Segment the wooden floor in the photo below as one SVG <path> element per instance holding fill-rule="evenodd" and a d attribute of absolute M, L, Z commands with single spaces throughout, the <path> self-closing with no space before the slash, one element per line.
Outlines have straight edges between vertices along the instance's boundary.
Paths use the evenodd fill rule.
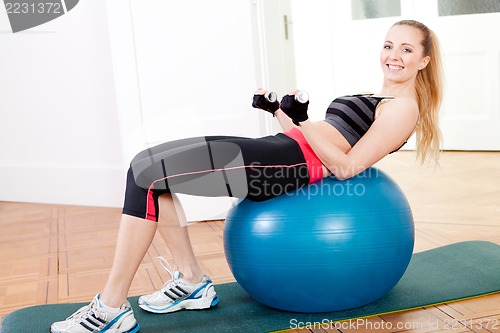
<path fill-rule="evenodd" d="M 80 207 L 22 203 L 0 202 L 0 317 L 17 309 L 38 304 L 89 301 L 102 287 L 110 268 L 120 214 L 120 210 L 115 208 Z M 399 152 L 386 158 L 377 166 L 389 173 L 402 187 L 412 207 L 416 223 L 416 236 L 415 253 L 452 243 L 469 240 L 486 240 L 500 244 L 500 153 L 479 153 L 448 152 L 443 154 L 440 169 L 435 170 L 420 166 L 414 162 L 415 156 L 413 152 Z M 323 327 L 298 330 L 294 332 L 500 332 L 500 293 L 474 299 L 387 315 L 377 316 L 358 322 L 358 326 L 338 325 L 330 329 Z M 195 250 L 206 272 L 219 284 L 234 280 L 224 258 L 222 241 L 223 221 L 192 223 L 189 227 Z M 131 296 L 150 292 L 161 287 L 168 277 L 155 259 L 159 255 L 169 258 L 170 254 L 160 233 L 158 233 L 136 276 L 130 292 Z"/>

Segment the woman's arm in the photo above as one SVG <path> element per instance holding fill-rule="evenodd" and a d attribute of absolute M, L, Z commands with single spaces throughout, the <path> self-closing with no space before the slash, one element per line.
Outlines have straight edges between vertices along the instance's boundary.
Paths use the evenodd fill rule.
<path fill-rule="evenodd" d="M 274 115 L 273 116 L 277 118 L 279 124 L 283 132 L 287 132 L 293 128 L 297 127 L 292 121 L 279 107 L 279 101 L 273 102 L 267 102 L 262 99 L 257 99 L 257 101 L 255 96 L 260 96 L 258 95 L 264 96 L 268 91 L 262 88 L 258 88 L 254 95 L 254 101 L 252 105 L 254 107 L 262 109 L 269 112 Z M 276 102 L 276 109 L 268 109 L 275 104 Z"/>
<path fill-rule="evenodd" d="M 278 109 L 274 114 L 279 123 L 281 128 L 283 132 L 287 132 L 294 128 L 298 127 L 292 121 L 281 109 Z"/>
<path fill-rule="evenodd" d="M 394 150 L 400 147 L 403 142 L 410 136 L 414 129 L 418 118 L 418 106 L 414 100 L 407 98 L 397 98 L 388 103 L 384 104 L 380 106 L 380 113 L 370 128 L 362 138 L 346 153 L 343 152 L 333 144 L 327 142 L 315 128 L 314 124 L 308 120 L 300 123 L 300 128 L 308 142 L 324 165 L 339 179 L 344 180 L 354 176 L 371 166 Z"/>

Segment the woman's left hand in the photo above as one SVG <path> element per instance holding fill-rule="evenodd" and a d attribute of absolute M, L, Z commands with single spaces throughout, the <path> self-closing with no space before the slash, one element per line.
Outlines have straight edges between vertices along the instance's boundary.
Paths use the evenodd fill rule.
<path fill-rule="evenodd" d="M 270 113 L 274 116 L 275 116 L 275 112 L 279 109 L 279 103 L 276 99 L 276 95 L 274 92 L 274 100 L 270 100 L 269 98 L 266 98 L 266 96 L 269 92 L 261 88 L 259 88 L 255 93 L 253 97 L 252 107 L 264 110 Z"/>
<path fill-rule="evenodd" d="M 296 91 L 284 96 L 281 101 L 280 105 L 280 109 L 292 120 L 294 124 L 299 126 L 299 123 L 304 121 L 308 119 L 308 115 L 307 113 L 309 102 L 308 96 L 306 92 L 300 91 Z"/>

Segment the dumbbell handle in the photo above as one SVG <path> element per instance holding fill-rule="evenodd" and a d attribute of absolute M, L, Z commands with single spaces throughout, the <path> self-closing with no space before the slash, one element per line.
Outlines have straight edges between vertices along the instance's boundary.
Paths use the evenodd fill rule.
<path fill-rule="evenodd" d="M 302 90 L 300 90 L 295 93 L 295 101 L 300 102 L 298 103 L 304 104 L 308 102 L 309 100 L 309 96 L 307 92 Z"/>
<path fill-rule="evenodd" d="M 277 98 L 277 96 L 276 92 L 272 91 L 269 91 L 264 94 L 265 99 L 269 102 L 272 103 L 276 102 Z"/>
<path fill-rule="evenodd" d="M 307 103 L 309 100 L 309 96 L 307 92 L 305 91 L 297 91 L 294 95 L 296 101 L 302 104 Z M 265 99 L 269 102 L 273 103 L 277 100 L 277 96 L 276 92 L 272 91 L 269 91 L 264 94 Z"/>

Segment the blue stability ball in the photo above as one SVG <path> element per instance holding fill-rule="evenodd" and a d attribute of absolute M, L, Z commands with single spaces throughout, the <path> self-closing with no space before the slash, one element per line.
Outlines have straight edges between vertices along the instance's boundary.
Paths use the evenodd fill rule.
<path fill-rule="evenodd" d="M 295 312 L 330 312 L 358 307 L 377 300 L 391 290 L 401 278 L 407 267 L 412 254 L 414 242 L 414 229 L 412 213 L 406 198 L 397 184 L 383 172 L 375 168 L 370 168 L 353 178 L 343 181 L 327 178 L 291 193 L 263 202 L 244 200 L 230 211 L 226 220 L 224 234 L 224 243 L 226 258 L 235 278 L 244 290 L 256 300 L 270 307 Z"/>

